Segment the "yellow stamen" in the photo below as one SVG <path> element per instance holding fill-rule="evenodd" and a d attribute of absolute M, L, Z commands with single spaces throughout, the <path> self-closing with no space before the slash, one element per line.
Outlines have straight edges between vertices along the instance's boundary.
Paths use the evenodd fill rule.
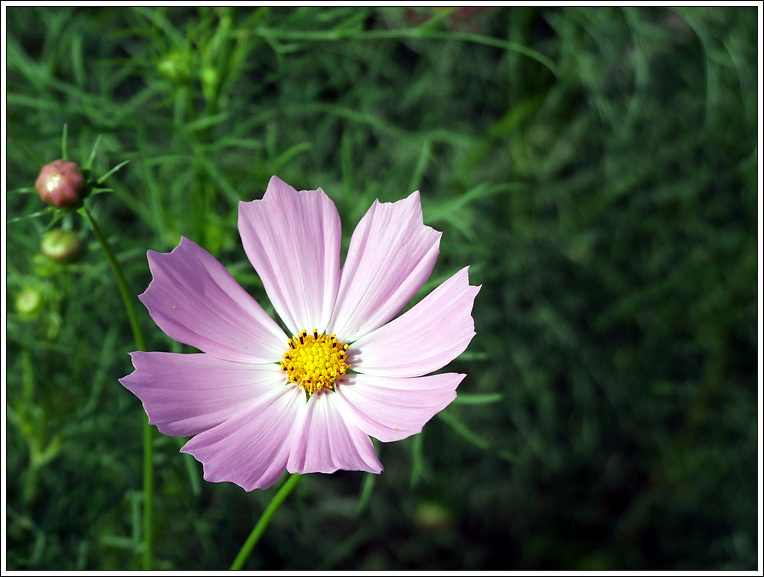
<path fill-rule="evenodd" d="M 333 390 L 336 380 L 345 375 L 350 367 L 346 359 L 348 345 L 337 340 L 336 335 L 319 334 L 317 329 L 313 329 L 312 335 L 305 330 L 287 340 L 289 347 L 280 362 L 281 368 L 287 375 L 290 382 L 295 383 L 305 390 L 309 397 L 318 390 L 326 389 Z"/>

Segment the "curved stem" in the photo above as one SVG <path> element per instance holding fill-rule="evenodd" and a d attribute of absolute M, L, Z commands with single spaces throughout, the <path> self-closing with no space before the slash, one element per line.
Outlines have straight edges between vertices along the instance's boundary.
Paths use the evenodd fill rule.
<path fill-rule="evenodd" d="M 78 210 L 89 223 L 114 273 L 123 302 L 132 330 L 136 348 L 141 351 L 146 351 L 145 340 L 141 329 L 135 304 L 122 269 L 107 239 L 86 207 L 82 206 Z M 152 560 L 153 526 L 153 482 L 154 478 L 153 469 L 153 426 L 149 425 L 148 418 L 144 424 L 144 449 L 143 470 L 144 499 L 142 565 L 144 570 L 150 569 Z"/>
<path fill-rule="evenodd" d="M 232 564 L 229 570 L 236 570 L 240 569 L 248 558 L 252 550 L 258 542 L 276 511 L 291 492 L 301 477 L 299 473 L 293 473 L 273 498 L 266 508 Z"/>
<path fill-rule="evenodd" d="M 110 264 L 115 276 L 131 326 L 137 350 L 146 351 L 145 341 L 139 321 L 135 305 L 128 285 L 121 267 L 105 236 L 85 206 L 77 210 L 86 218 L 90 225 Z"/>

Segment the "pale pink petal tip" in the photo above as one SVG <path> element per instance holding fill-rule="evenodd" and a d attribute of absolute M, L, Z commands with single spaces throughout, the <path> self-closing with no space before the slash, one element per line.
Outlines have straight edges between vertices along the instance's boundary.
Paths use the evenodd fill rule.
<path fill-rule="evenodd" d="M 343 413 L 347 411 L 363 432 L 383 442 L 397 441 L 421 432 L 424 425 L 436 414 L 442 410 L 456 398 L 456 389 L 466 375 L 454 373 L 447 373 L 414 378 L 397 378 L 379 377 L 359 374 L 350 376 L 348 382 L 337 388 L 337 400 L 341 402 Z"/>
<path fill-rule="evenodd" d="M 254 398 L 283 385 L 284 377 L 277 365 L 258 365 L 228 361 L 205 354 L 180 354 L 160 352 L 132 352 L 131 357 L 135 368 L 134 372 L 120 379 L 120 383 L 140 398 L 149 417 L 149 423 L 156 425 L 163 434 L 179 436 L 194 435 L 215 427 L 237 413 Z"/>
<path fill-rule="evenodd" d="M 475 334 L 474 323 L 471 313 L 475 298 L 481 287 L 469 285 L 468 270 L 466 266 L 435 289 L 420 302 L 404 314 L 368 335 L 355 344 L 354 369 L 363 374 L 391 377 L 414 377 L 428 374 L 443 367 L 464 352 Z"/>
<path fill-rule="evenodd" d="M 286 337 L 281 329 L 213 256 L 190 240 L 182 236 L 179 246 L 169 253 L 148 252 L 148 259 L 153 278 L 148 288 L 140 297 L 155 322 L 170 337 L 220 358 L 244 362 L 269 363 L 282 352 Z"/>
<path fill-rule="evenodd" d="M 258 274 L 275 309 L 292 334 L 315 328 L 323 332 L 329 322 L 336 301 L 340 270 L 341 224 L 334 202 L 320 189 L 300 192 L 273 176 L 262 200 L 239 203 L 239 229 L 245 251 Z"/>
<path fill-rule="evenodd" d="M 420 198 L 418 190 L 399 202 L 391 203 L 381 203 L 376 201 L 361 220 L 353 233 L 342 273 L 335 311 L 332 320 L 332 329 L 342 341 L 352 342 L 381 326 L 396 315 L 429 278 L 438 255 L 441 233 L 423 224 Z"/>
<path fill-rule="evenodd" d="M 375 473 L 381 472 L 382 466 L 376 455 L 370 438 L 351 421 L 336 401 L 334 392 L 319 391 L 310 398 L 300 421 L 295 424 L 290 455 L 287 464 L 287 470 L 292 473 L 331 473 L 337 470 L 360 470 Z"/>
<path fill-rule="evenodd" d="M 235 415 L 217 426 L 194 437 L 184 445 L 181 451 L 192 455 L 204 465 L 204 479 L 210 482 L 233 482 L 248 491 L 268 488 L 278 480 L 286 468 L 296 415 L 305 401 L 303 392 L 296 387 L 286 387 L 282 385 L 253 400 Z"/>

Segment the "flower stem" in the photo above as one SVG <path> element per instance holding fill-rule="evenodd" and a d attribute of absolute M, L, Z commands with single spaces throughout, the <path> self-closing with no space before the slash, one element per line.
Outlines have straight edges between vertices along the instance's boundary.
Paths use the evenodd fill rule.
<path fill-rule="evenodd" d="M 273 515 L 290 493 L 301 477 L 299 473 L 293 473 L 273 498 L 266 508 L 241 549 L 230 568 L 230 570 L 239 570 L 247 560 L 252 550 L 258 542 L 268 525 Z"/>
<path fill-rule="evenodd" d="M 137 350 L 146 351 L 145 342 L 134 302 L 124 274 L 108 241 L 88 210 L 83 206 L 78 210 L 86 219 L 89 223 L 110 264 L 115 275 L 116 279 L 131 326 Z"/>
<path fill-rule="evenodd" d="M 146 351 L 145 340 L 141 329 L 135 304 L 122 269 L 108 241 L 98 225 L 86 207 L 82 206 L 78 211 L 88 221 L 112 268 L 132 330 L 135 343 L 137 350 Z M 153 494 L 154 469 L 153 460 L 153 428 L 146 419 L 144 426 L 144 453 L 143 466 L 144 470 L 143 481 L 144 488 L 143 505 L 143 532 L 142 565 L 144 570 L 150 569 L 152 560 Z"/>

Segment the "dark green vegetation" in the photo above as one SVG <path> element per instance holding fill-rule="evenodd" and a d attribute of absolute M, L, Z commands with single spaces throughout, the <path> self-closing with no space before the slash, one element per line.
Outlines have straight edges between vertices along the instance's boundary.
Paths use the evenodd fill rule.
<path fill-rule="evenodd" d="M 87 224 L 76 213 L 57 223 L 81 231 L 85 252 L 75 264 L 57 265 L 35 256 L 51 215 L 12 221 L 42 209 L 38 196 L 15 191 L 33 186 L 41 164 L 60 157 L 63 124 L 68 124 L 69 160 L 86 161 L 97 135 L 103 135 L 93 170 L 100 175 L 127 159 L 131 161 L 106 181 L 114 191 L 88 199 L 90 209 L 113 244 L 136 296 L 150 281 L 145 252 L 171 250 L 184 234 L 212 252 L 260 302 L 267 305 L 262 286 L 243 253 L 236 227 L 237 201 L 258 198 L 273 173 L 300 189 L 322 188 L 335 200 L 343 219 L 345 239 L 375 197 L 389 202 L 421 189 L 426 223 L 444 232 L 440 259 L 427 289 L 469 263 L 473 283 L 483 285 L 474 309 L 477 337 L 451 369 L 468 373 L 456 402 L 430 422 L 419 436 L 377 448 L 386 469 L 379 477 L 353 472 L 308 476 L 287 500 L 246 565 L 254 569 L 755 569 L 757 564 L 757 295 L 756 8 L 620 9 L 503 8 L 480 12 L 355 8 L 242 9 L 10 8 L 7 13 L 8 262 L 7 377 L 7 558 L 8 569 L 128 569 L 140 566 L 143 412 L 139 401 L 116 381 L 132 370 L 128 355 L 135 347 L 114 278 Z M 155 566 L 167 570 L 227 568 L 274 491 L 246 493 L 234 485 L 205 483 L 196 460 L 177 452 L 183 440 L 156 435 Z M 141 306 L 141 320 L 152 350 L 185 350 L 162 335 Z M 29 287 L 42 292 L 42 310 L 21 316 L 14 302 Z"/>

